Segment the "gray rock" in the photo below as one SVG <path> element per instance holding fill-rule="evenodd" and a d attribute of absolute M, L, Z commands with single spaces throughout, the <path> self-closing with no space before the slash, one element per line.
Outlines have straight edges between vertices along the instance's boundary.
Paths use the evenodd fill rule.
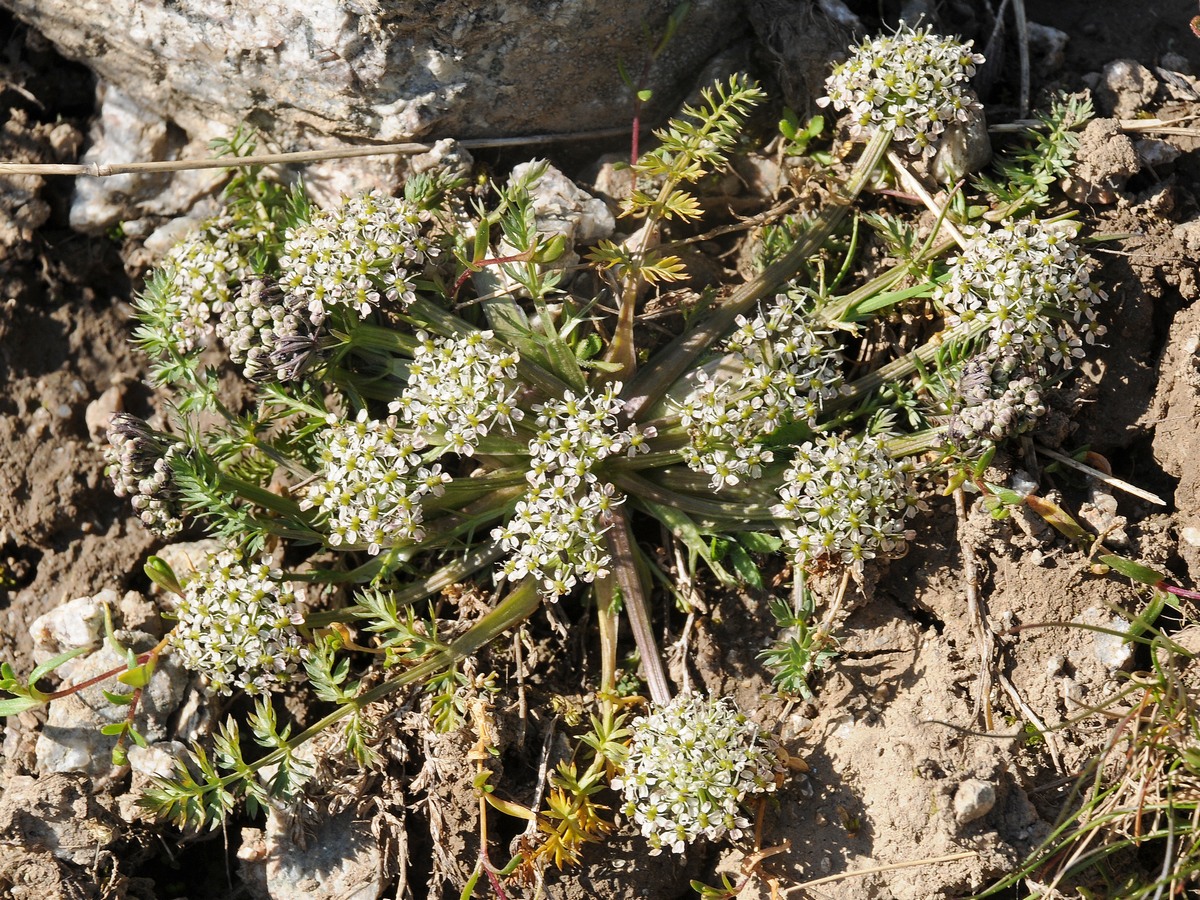
<path fill-rule="evenodd" d="M 58 606 L 34 620 L 30 627 L 34 661 L 40 664 L 66 651 L 80 647 L 93 648 L 100 645 L 104 631 L 104 604 L 114 608 L 120 599 L 115 590 L 104 590 L 92 597 L 78 597 Z M 82 659 L 76 658 L 60 666 L 55 672 L 62 678 L 71 678 L 75 669 L 81 665 Z"/>
<path fill-rule="evenodd" d="M 989 164 L 992 158 L 992 149 L 985 116 L 983 109 L 972 109 L 966 122 L 952 122 L 947 126 L 938 143 L 938 148 L 931 165 L 931 170 L 940 182 L 950 184 L 970 173 L 977 172 Z"/>
<path fill-rule="evenodd" d="M 563 269 L 576 265 L 581 259 L 574 246 L 590 244 L 613 233 L 615 220 L 604 202 L 579 188 L 557 169 L 539 161 L 532 161 L 514 166 L 509 181 L 509 185 L 529 176 L 532 169 L 544 166 L 543 174 L 528 188 L 537 232 L 544 236 L 542 243 L 558 235 L 565 239 L 565 251 L 556 259 L 548 263 L 549 268 Z M 498 291 L 509 291 L 520 297 L 525 291 L 500 266 L 486 266 L 472 277 L 481 294 L 492 294 Z M 518 249 L 502 239 L 494 250 L 497 257 L 516 255 Z"/>
<path fill-rule="evenodd" d="M 530 192 L 537 231 L 548 236 L 562 235 L 565 239 L 568 250 L 577 244 L 586 245 L 611 236 L 615 226 L 614 219 L 604 202 L 581 189 L 556 168 L 548 165 Z M 514 167 L 510 176 L 510 183 L 525 176 L 537 163 L 525 162 Z M 558 265 L 574 264 L 559 260 Z"/>
<path fill-rule="evenodd" d="M 99 733 L 102 726 L 125 721 L 129 707 L 114 704 L 104 697 L 103 692 L 129 694 L 132 689 L 113 678 L 52 701 L 49 705 L 48 720 L 35 746 L 39 772 L 81 772 L 93 777 L 107 776 L 112 770 L 111 754 L 117 738 Z M 168 719 L 181 702 L 188 682 L 187 673 L 169 656 L 160 659 L 153 677 L 141 696 L 134 725 L 150 743 L 164 740 L 168 734 Z M 100 650 L 82 659 L 72 675 L 73 682 L 80 682 L 103 674 L 124 664 L 126 660 L 106 644 Z M 125 645 L 140 651 L 153 646 L 156 640 L 150 635 L 135 633 L 119 633 Z"/>
<path fill-rule="evenodd" d="M 86 866 L 94 862 L 98 853 L 112 846 L 119 837 L 119 820 L 97 802 L 83 779 L 76 776 L 58 774 L 39 777 L 14 776 L 5 784 L 0 804 L 0 843 L 15 845 L 30 851 L 39 850 L 49 851 L 58 859 Z"/>
<path fill-rule="evenodd" d="M 1067 33 L 1059 29 L 1033 22 L 1028 22 L 1028 31 L 1030 55 L 1038 72 L 1044 76 L 1061 68 L 1065 60 L 1065 50 L 1070 38 Z"/>
<path fill-rule="evenodd" d="M 1142 166 L 1156 167 L 1172 163 L 1181 155 L 1182 151 L 1174 145 L 1164 140 L 1148 138 L 1135 141 L 1135 151 Z"/>
<path fill-rule="evenodd" d="M 128 759 L 131 776 L 130 790 L 117 798 L 117 811 L 121 818 L 128 823 L 144 822 L 148 824 L 157 821 L 156 815 L 138 803 L 146 790 L 152 786 L 155 778 L 172 778 L 177 776 L 175 762 L 179 759 L 187 759 L 187 747 L 179 741 L 163 741 L 143 747 L 134 745 L 129 748 Z"/>
<path fill-rule="evenodd" d="M 51 40 L 66 57 L 88 64 L 103 82 L 126 94 L 134 104 L 180 126 L 194 140 L 205 141 L 245 122 L 269 136 L 281 150 L 321 149 L 370 141 L 393 142 L 418 137 L 494 137 L 624 127 L 631 122 L 631 97 L 618 72 L 618 59 L 637 74 L 650 54 L 645 35 L 662 36 L 674 4 L 651 0 L 622 4 L 618 15 L 602 0 L 446 0 L 440 3 L 411 3 L 400 0 L 312 0 L 306 3 L 261 4 L 248 0 L 196 0 L 182 5 L 172 0 L 10 0 L 7 6 Z M 645 86 L 654 92 L 645 120 L 652 121 L 671 109 L 706 60 L 746 31 L 742 3 L 725 0 L 693 0 L 687 17 L 665 49 L 650 64 Z M 80 216 L 94 228 L 100 216 Z"/>
<path fill-rule="evenodd" d="M 965 825 L 987 815 L 995 805 L 997 797 L 995 786 L 990 782 L 979 779 L 967 779 L 958 784 L 953 801 L 954 816 L 959 825 Z"/>
<path fill-rule="evenodd" d="M 320 818 L 298 829 L 292 816 L 272 810 L 267 822 L 264 855 L 258 862 L 265 877 L 267 893 L 274 900 L 373 900 L 382 895 L 391 879 L 391 873 L 380 846 L 352 807 L 338 815 Z M 303 833 L 303 841 L 298 840 L 297 835 Z"/>
<path fill-rule="evenodd" d="M 127 630 L 144 632 L 157 639 L 164 634 L 164 622 L 157 606 L 137 591 L 129 591 L 121 599 L 118 605 L 121 617 L 122 627 Z"/>
<path fill-rule="evenodd" d="M 212 191 L 222 178 L 217 170 L 197 170 L 174 173 L 139 173 L 77 178 L 70 213 L 70 224 L 77 230 L 96 233 L 148 215 L 165 216 L 175 215 L 190 208 L 198 198 Z M 102 85 L 100 89 L 100 115 L 93 123 L 90 134 L 91 145 L 81 159 L 82 163 L 110 164 L 123 162 L 178 159 L 183 156 L 208 156 L 207 139 L 189 142 L 179 130 L 170 127 L 161 110 L 152 111 L 118 88 Z M 137 231 L 131 224 L 128 230 Z"/>
<path fill-rule="evenodd" d="M 1096 661 L 1110 673 L 1124 668 L 1133 660 L 1133 644 L 1118 635 L 1092 631 L 1092 648 Z M 1128 632 L 1130 624 L 1127 620 L 1099 607 L 1089 607 L 1074 621 L 1118 632 Z"/>
<path fill-rule="evenodd" d="M 1102 115 L 1123 119 L 1132 118 L 1152 101 L 1158 88 L 1158 81 L 1150 70 L 1136 61 L 1129 59 L 1117 59 L 1105 65 L 1095 92 L 1096 106 Z"/>
<path fill-rule="evenodd" d="M 178 542 L 164 546 L 154 554 L 165 561 L 171 568 L 180 582 L 184 582 L 190 574 L 203 564 L 208 555 L 219 552 L 223 547 L 220 541 L 209 538 L 191 542 Z M 173 595 L 169 595 L 160 587 L 155 584 L 150 587 L 152 596 L 161 597 L 168 607 L 174 608 L 176 599 Z"/>

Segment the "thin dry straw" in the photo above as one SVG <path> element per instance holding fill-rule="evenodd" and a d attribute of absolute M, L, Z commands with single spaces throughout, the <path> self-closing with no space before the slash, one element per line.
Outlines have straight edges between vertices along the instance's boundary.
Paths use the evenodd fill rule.
<path fill-rule="evenodd" d="M 414 142 L 395 143 L 314 151 L 301 151 L 238 157 L 234 156 L 180 160 L 105 164 L 39 164 L 0 162 L 0 175 L 51 175 L 103 177 L 123 174 L 262 166 L 383 155 L 414 155 L 434 150 L 434 144 Z M 475 138 L 458 140 L 457 145 L 469 149 L 485 149 L 524 145 L 600 139 L 624 136 L 631 130 L 627 127 L 578 132 L 552 133 L 504 138 Z"/>

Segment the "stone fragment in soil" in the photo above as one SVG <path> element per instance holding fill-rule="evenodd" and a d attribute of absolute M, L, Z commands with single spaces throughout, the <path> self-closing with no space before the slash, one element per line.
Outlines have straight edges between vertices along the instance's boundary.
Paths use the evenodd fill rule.
<path fill-rule="evenodd" d="M 550 265 L 554 268 L 567 268 L 579 263 L 579 256 L 571 248 L 577 245 L 586 245 L 611 236 L 615 226 L 614 218 L 603 201 L 582 190 L 556 168 L 546 165 L 543 175 L 530 187 L 530 200 L 537 231 L 548 239 L 560 235 L 564 238 L 567 251 Z M 515 165 L 507 181 L 511 185 L 528 176 L 528 172 L 540 163 L 527 162 Z M 515 248 L 502 243 L 499 250 L 505 255 L 516 252 Z"/>
<path fill-rule="evenodd" d="M 1118 59 L 1110 62 L 1104 66 L 1094 92 L 1097 109 L 1103 115 L 1123 119 L 1133 118 L 1153 101 L 1158 85 L 1157 79 L 1149 69 L 1132 59 Z"/>
<path fill-rule="evenodd" d="M 195 541 L 177 542 L 160 547 L 155 554 L 167 564 L 181 582 L 186 581 L 189 574 L 201 566 L 209 555 L 220 552 L 224 546 L 217 539 L 205 538 Z M 172 595 L 156 584 L 151 584 L 151 594 L 160 598 L 173 607 L 175 602 Z"/>
<path fill-rule="evenodd" d="M 914 161 L 911 167 L 915 174 L 930 177 L 943 185 L 951 185 L 967 174 L 977 172 L 985 168 L 991 161 L 993 153 L 985 114 L 982 109 L 971 109 L 965 122 L 954 121 L 948 125 L 939 139 L 936 153 L 931 160 L 921 159 Z"/>
<path fill-rule="evenodd" d="M 116 809 L 121 819 L 130 824 L 143 823 L 150 825 L 162 822 L 154 812 L 140 805 L 139 801 L 154 784 L 155 778 L 174 778 L 178 776 L 176 760 L 188 760 L 188 747 L 180 741 L 168 740 L 149 744 L 145 748 L 135 744 L 129 747 L 128 758 L 131 780 L 129 790 L 116 797 Z"/>
<path fill-rule="evenodd" d="M 1100 631 L 1091 631 L 1092 641 L 1092 652 L 1095 660 L 1111 673 L 1125 668 L 1131 663 L 1133 654 L 1131 643 L 1118 635 L 1105 633 Z M 1123 633 L 1129 630 L 1130 624 L 1127 620 L 1099 607 L 1088 607 L 1075 621 L 1085 625 Z"/>
<path fill-rule="evenodd" d="M 89 403 L 85 410 L 85 421 L 90 439 L 98 445 L 103 445 L 106 441 L 107 430 L 113 415 L 124 410 L 125 385 L 123 383 L 110 386 L 94 400 Z"/>
<path fill-rule="evenodd" d="M 132 690 L 114 678 L 52 701 L 49 705 L 48 720 L 35 746 L 39 772 L 80 772 L 96 778 L 106 777 L 113 771 L 111 754 L 117 740 L 116 736 L 100 734 L 100 727 L 125 721 L 128 707 L 114 704 L 104 697 L 103 690 L 125 694 Z M 168 719 L 182 701 L 188 682 L 187 674 L 170 656 L 159 659 L 154 675 L 141 694 L 134 726 L 151 743 L 163 740 L 168 736 Z M 74 680 L 83 681 L 125 665 L 126 659 L 106 644 L 100 650 L 84 658 L 73 674 Z M 143 633 L 118 632 L 118 636 L 126 646 L 144 650 L 156 644 L 154 637 Z"/>
<path fill-rule="evenodd" d="M 34 662 L 39 665 L 66 651 L 78 648 L 95 648 L 101 643 L 104 627 L 104 606 L 115 607 L 119 599 L 117 592 L 110 589 L 89 597 L 78 597 L 58 606 L 34 620 L 30 627 Z M 85 663 L 78 657 L 58 667 L 54 672 L 65 681 L 71 679 L 75 670 Z"/>
<path fill-rule="evenodd" d="M 202 169 L 170 173 L 131 173 L 98 178 L 83 176 L 77 178 L 70 213 L 70 225 L 78 231 L 96 234 L 118 225 L 135 222 L 147 216 L 175 216 L 187 211 L 203 196 L 212 192 L 225 177 L 221 169 Z M 186 157 L 205 157 L 211 154 L 205 140 L 188 142 L 182 132 L 173 127 L 158 113 L 144 107 L 120 89 L 103 84 L 100 88 L 100 114 L 93 123 L 90 134 L 91 144 L 79 162 L 86 164 L 106 164 L 168 160 Z M 130 223 L 126 230 L 136 231 L 138 227 Z"/>
<path fill-rule="evenodd" d="M 1069 35 L 1062 30 L 1030 21 L 1027 26 L 1029 42 L 1029 51 L 1033 70 L 1039 77 L 1044 78 L 1063 67 L 1065 60 L 1065 53 L 1069 40 Z"/>
<path fill-rule="evenodd" d="M 377 840 L 369 827 L 352 807 L 338 815 L 322 817 L 315 825 L 299 825 L 292 816 L 273 809 L 269 815 L 265 829 L 243 828 L 238 853 L 242 880 L 255 896 L 272 900 L 374 900 L 382 895 L 391 881 L 389 867 Z"/>
<path fill-rule="evenodd" d="M 14 776 L 6 783 L 0 803 L 0 844 L 14 845 L 28 851 L 47 851 L 61 860 L 81 865 L 91 864 L 98 854 L 112 846 L 120 835 L 121 823 L 112 813 L 98 802 L 87 780 L 77 775 L 63 774 L 47 774 L 40 777 Z"/>
<path fill-rule="evenodd" d="M 997 797 L 995 787 L 991 782 L 980 779 L 967 779 L 959 783 L 955 791 L 953 805 L 955 819 L 960 826 L 973 822 L 987 815 L 995 806 Z"/>

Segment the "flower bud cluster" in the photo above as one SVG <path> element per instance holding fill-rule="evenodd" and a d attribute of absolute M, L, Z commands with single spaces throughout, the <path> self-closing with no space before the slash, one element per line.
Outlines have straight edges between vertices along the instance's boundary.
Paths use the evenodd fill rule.
<path fill-rule="evenodd" d="M 652 856 L 660 853 L 665 846 L 678 854 L 702 836 L 716 841 L 727 834 L 737 840 L 751 824 L 740 807 L 747 795 L 773 791 L 783 769 L 777 743 L 726 699 L 711 700 L 695 694 L 679 696 L 666 706 L 653 706 L 648 715 L 635 719 L 631 726 L 633 734 L 622 776 L 613 779 L 611 786 L 625 795 L 624 814 L 637 824 L 650 844 Z"/>
<path fill-rule="evenodd" d="M 385 547 L 407 542 L 418 543 L 424 539 L 422 499 L 427 495 L 440 496 L 451 479 L 437 463 L 425 467 L 418 452 L 425 446 L 425 437 L 401 431 L 392 417 L 384 421 L 370 419 L 364 409 L 353 422 L 342 422 L 327 428 L 321 444 L 322 471 L 308 486 L 300 502 L 301 509 L 316 509 L 325 521 L 331 546 L 365 545 L 369 553 L 376 556 Z"/>
<path fill-rule="evenodd" d="M 132 415 L 118 413 L 113 416 L 107 431 L 109 446 L 105 451 L 106 473 L 113 483 L 116 497 L 131 497 L 131 505 L 145 526 L 152 532 L 164 538 L 171 538 L 182 530 L 182 507 L 170 465 L 173 458 L 184 446 L 167 435 L 151 430 L 146 422 Z"/>
<path fill-rule="evenodd" d="M 698 383 L 682 404 L 681 424 L 689 430 L 690 445 L 681 452 L 690 468 L 710 474 L 714 491 L 745 478 L 757 478 L 774 456 L 764 446 L 764 440 L 782 425 L 792 421 L 815 422 L 824 400 L 836 395 L 841 379 L 837 369 L 838 347 L 832 344 L 828 332 L 813 329 L 796 298 L 780 293 L 770 307 L 751 319 L 739 315 L 736 330 L 724 346 L 728 354 L 714 374 L 701 370 L 696 375 Z"/>
<path fill-rule="evenodd" d="M 274 224 L 266 220 L 225 213 L 204 223 L 200 229 L 169 249 L 163 267 L 172 273 L 172 307 L 171 326 L 179 352 L 188 353 L 202 346 L 207 335 L 211 333 L 213 317 L 221 314 L 240 282 L 252 273 L 251 256 L 273 233 Z"/>
<path fill-rule="evenodd" d="M 317 326 L 324 321 L 330 307 L 344 306 L 365 317 L 386 298 L 407 306 L 414 298 L 412 269 L 423 264 L 433 252 L 421 229 L 428 214 L 405 200 L 393 198 L 377 190 L 356 197 L 346 198 L 335 211 L 316 211 L 309 223 L 288 230 L 280 261 L 280 285 L 285 292 L 297 296 L 308 308 L 310 321 Z"/>
<path fill-rule="evenodd" d="M 970 358 L 964 365 L 956 387 L 958 397 L 953 415 L 947 427 L 947 435 L 955 444 L 968 445 L 999 440 L 1029 431 L 1046 411 L 1042 401 L 1041 386 L 1048 377 L 1043 366 L 1032 361 L 1024 360 L 1017 353 L 1002 353 L 998 356 L 983 355 Z"/>
<path fill-rule="evenodd" d="M 1090 284 L 1091 261 L 1069 239 L 1069 227 L 1028 219 L 1007 220 L 994 230 L 987 225 L 966 229 L 967 245 L 950 263 L 949 279 L 934 296 L 947 310 L 947 324 L 951 327 L 980 320 L 986 323 L 991 351 L 1017 352 L 1036 361 L 1047 357 L 1052 364 L 1067 368 L 1084 355 L 1083 342 L 1091 344 L 1106 330 L 1097 320 L 1097 308 L 1105 296 Z"/>
<path fill-rule="evenodd" d="M 408 372 L 408 385 L 399 399 L 390 405 L 389 410 L 413 429 L 457 454 L 471 456 L 480 438 L 497 426 L 509 429 L 525 415 L 516 405 L 516 379 L 519 354 L 495 341 L 493 332 L 481 331 L 455 338 L 433 337 L 422 331 L 416 334 L 420 343 Z"/>
<path fill-rule="evenodd" d="M 297 677 L 297 667 L 306 653 L 297 626 L 303 623 L 303 616 L 292 589 L 265 558 L 256 563 L 243 561 L 235 553 L 225 551 L 208 558 L 207 565 L 186 583 L 175 614 L 178 621 L 168 640 L 184 667 L 203 675 L 212 691 L 227 696 L 237 690 L 250 695 L 262 694 Z"/>
<path fill-rule="evenodd" d="M 981 107 L 966 85 L 985 58 L 971 49 L 973 44 L 935 35 L 927 28 L 912 28 L 903 24 L 895 34 L 870 38 L 851 50 L 851 58 L 835 66 L 825 84 L 828 96 L 817 101 L 822 106 L 832 104 L 835 109 L 849 111 L 851 134 L 856 139 L 868 140 L 880 127 L 891 128 L 894 140 L 906 143 L 909 154 L 933 156 L 938 139 L 949 123 L 968 120 L 970 111 Z"/>
<path fill-rule="evenodd" d="M 293 295 L 285 295 L 275 282 L 265 278 L 256 278 L 243 283 L 233 299 L 225 304 L 216 326 L 217 335 L 224 341 L 233 362 L 242 364 L 245 377 L 252 381 L 294 381 L 300 377 L 320 356 L 319 330 L 310 320 L 307 307 Z"/>
<path fill-rule="evenodd" d="M 635 424 L 618 431 L 621 383 L 607 385 L 602 392 L 577 396 L 568 390 L 563 398 L 535 406 L 537 432 L 529 445 L 531 461 L 527 479 L 531 487 L 507 523 L 494 529 L 491 537 L 510 554 L 495 576 L 516 580 L 532 574 L 540 581 L 544 595 L 553 600 L 573 589 L 580 580 L 587 584 L 607 574 L 611 559 L 603 546 L 604 519 L 609 510 L 625 500 L 610 483 L 601 480 L 596 468 L 609 456 L 633 456 L 649 450 L 646 440 L 655 436 L 654 428 L 639 429 Z"/>
<path fill-rule="evenodd" d="M 771 511 L 780 521 L 780 534 L 798 566 L 807 568 L 819 560 L 858 567 L 877 554 L 901 551 L 914 534 L 904 524 L 923 505 L 912 488 L 912 465 L 893 459 L 879 440 L 868 435 L 845 438 L 830 435 L 802 445 L 784 475 L 779 504 Z"/>

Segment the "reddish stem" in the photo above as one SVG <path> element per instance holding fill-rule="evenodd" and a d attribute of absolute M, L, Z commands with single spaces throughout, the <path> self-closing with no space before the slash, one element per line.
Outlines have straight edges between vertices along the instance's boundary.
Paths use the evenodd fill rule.
<path fill-rule="evenodd" d="M 78 684 L 72 685 L 47 694 L 47 699 L 52 700 L 71 695 L 98 683 L 130 670 L 129 665 L 122 665 Z M 137 665 L 142 665 L 158 652 L 158 647 L 139 655 L 136 659 Z"/>
<path fill-rule="evenodd" d="M 485 259 L 468 265 L 468 266 L 456 281 L 452 289 L 451 298 L 453 300 L 467 279 L 485 266 L 517 262 L 529 262 L 533 257 L 532 251 L 527 251 L 511 256 Z"/>
<path fill-rule="evenodd" d="M 1154 586 L 1156 589 L 1182 597 L 1193 600 L 1200 600 L 1200 591 L 1195 591 L 1169 585 L 1164 582 L 1160 582 Z"/>

